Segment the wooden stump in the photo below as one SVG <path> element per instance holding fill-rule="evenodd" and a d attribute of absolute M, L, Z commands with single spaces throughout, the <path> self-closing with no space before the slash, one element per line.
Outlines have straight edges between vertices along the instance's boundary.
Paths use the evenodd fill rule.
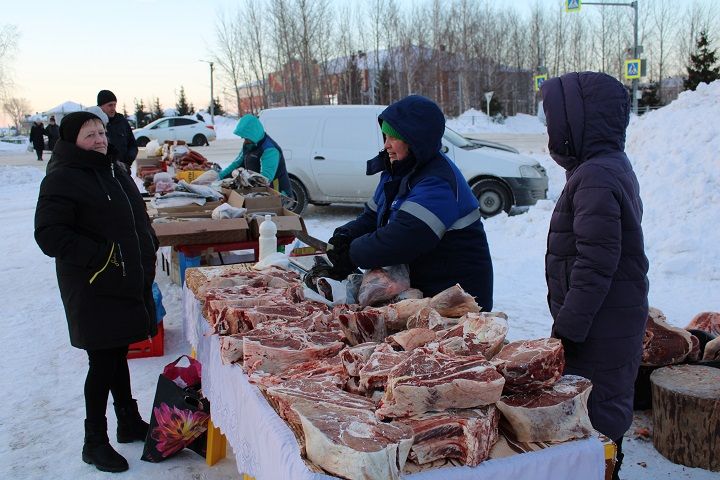
<path fill-rule="evenodd" d="M 655 448 L 670 461 L 691 467 L 698 467 L 714 471 L 720 471 L 720 369 L 698 365 L 678 365 L 658 369 L 651 374 L 653 419 L 653 443 Z"/>

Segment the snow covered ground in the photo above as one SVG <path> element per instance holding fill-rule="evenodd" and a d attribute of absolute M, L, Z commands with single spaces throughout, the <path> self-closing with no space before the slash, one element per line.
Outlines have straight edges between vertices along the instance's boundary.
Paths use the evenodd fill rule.
<path fill-rule="evenodd" d="M 27 147 L 0 143 L 0 218 L 3 226 L 0 241 L 0 328 L 4 354 L 3 385 L 7 397 L 0 413 L 0 477 L 15 479 L 55 478 L 80 480 L 106 477 L 80 460 L 84 411 L 82 391 L 86 367 L 86 353 L 69 346 L 64 313 L 57 289 L 53 260 L 44 256 L 33 241 L 33 215 L 42 171 L 36 168 L 2 166 L 3 152 L 21 152 Z M 645 207 L 644 228 L 650 266 L 650 304 L 664 311 L 671 323 L 683 327 L 698 311 L 720 310 L 720 192 L 720 81 L 683 94 L 671 105 L 631 121 L 627 149 L 639 179 Z M 543 266 L 547 228 L 552 210 L 564 182 L 564 174 L 545 153 L 532 153 L 548 170 L 551 184 L 549 197 L 522 215 L 496 217 L 485 221 L 495 268 L 495 307 L 510 315 L 510 340 L 548 336 L 551 322 L 545 298 L 546 290 Z M 164 358 L 130 360 L 133 391 L 145 415 L 150 411 L 157 377 L 163 366 L 188 350 L 181 331 L 181 291 L 160 271 L 157 278 L 164 296 L 166 341 Z M 232 455 L 210 469 L 199 456 L 187 450 L 159 465 L 140 462 L 141 444 L 120 444 L 117 449 L 129 460 L 130 470 L 117 478 L 192 479 L 238 478 Z M 720 474 L 673 464 L 657 453 L 648 440 L 637 438 L 632 427 L 625 439 L 626 455 L 622 479 L 719 479 Z M 310 234 L 328 239 L 334 228 L 355 216 L 361 210 L 354 206 L 310 207 L 305 217 Z M 504 132 L 540 133 L 534 117 L 524 116 L 491 128 Z M 236 120 L 215 118 L 219 138 L 230 138 Z M 450 126 L 466 134 L 481 131 L 462 126 L 463 118 L 451 121 Z M 110 407 L 108 417 L 111 432 L 116 421 Z"/>

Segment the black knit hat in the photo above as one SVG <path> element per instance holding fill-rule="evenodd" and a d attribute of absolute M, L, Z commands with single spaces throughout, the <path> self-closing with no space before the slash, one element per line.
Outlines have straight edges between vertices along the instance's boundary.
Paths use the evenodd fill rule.
<path fill-rule="evenodd" d="M 100 106 L 110 102 L 117 102 L 117 99 L 114 93 L 108 90 L 101 90 L 97 96 L 97 105 Z"/>
<path fill-rule="evenodd" d="M 95 119 L 96 120 L 102 121 L 99 117 L 92 113 L 85 111 L 76 111 L 78 112 L 73 112 L 63 117 L 59 128 L 60 138 L 61 139 L 69 142 L 76 143 L 77 137 L 81 128 L 87 121 Z"/>

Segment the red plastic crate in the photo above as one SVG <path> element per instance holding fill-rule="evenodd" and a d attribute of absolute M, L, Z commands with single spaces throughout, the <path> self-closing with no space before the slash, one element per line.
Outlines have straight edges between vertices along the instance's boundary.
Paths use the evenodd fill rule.
<path fill-rule="evenodd" d="M 164 356 L 164 332 L 163 323 L 161 320 L 158 324 L 158 331 L 156 335 L 150 339 L 134 343 L 129 345 L 129 349 L 127 357 L 128 359 L 160 356 Z"/>

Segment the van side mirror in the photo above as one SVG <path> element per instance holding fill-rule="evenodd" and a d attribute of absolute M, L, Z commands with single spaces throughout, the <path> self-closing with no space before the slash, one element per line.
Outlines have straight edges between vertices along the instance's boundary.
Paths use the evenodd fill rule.
<path fill-rule="evenodd" d="M 441 150 L 441 152 L 446 154 L 447 153 L 449 152 L 449 148 L 445 145 L 442 145 Z"/>

